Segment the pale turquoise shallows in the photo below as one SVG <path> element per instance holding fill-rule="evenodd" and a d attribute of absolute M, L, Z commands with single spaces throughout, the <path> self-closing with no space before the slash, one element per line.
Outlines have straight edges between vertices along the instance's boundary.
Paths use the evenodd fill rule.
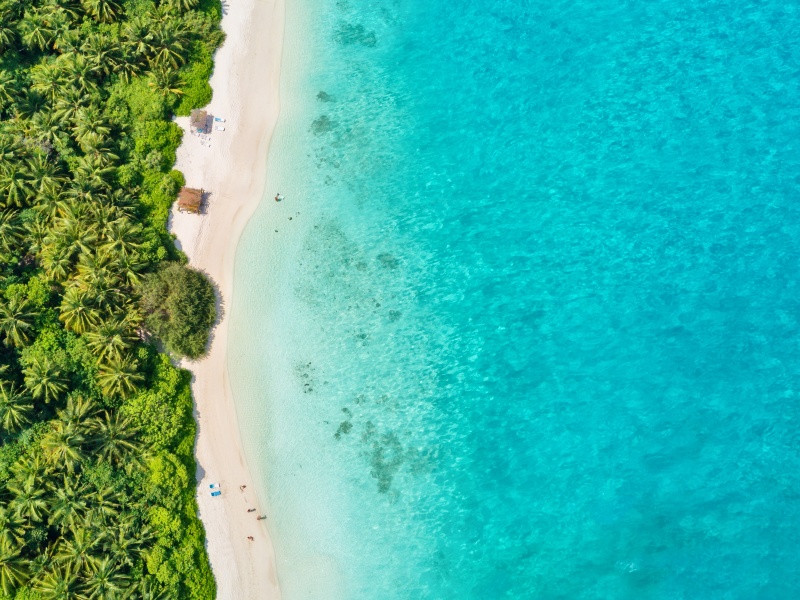
<path fill-rule="evenodd" d="M 269 511 L 285 600 L 703 599 L 784 600 L 800 595 L 800 51 L 800 6 L 786 1 L 418 0 L 288 0 L 281 119 L 270 151 L 267 197 L 238 248 L 229 366 L 248 456 Z"/>

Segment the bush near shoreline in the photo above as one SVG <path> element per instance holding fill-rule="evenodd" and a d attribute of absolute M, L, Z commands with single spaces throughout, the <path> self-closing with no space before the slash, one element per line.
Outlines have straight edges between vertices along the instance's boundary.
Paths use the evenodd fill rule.
<path fill-rule="evenodd" d="M 216 592 L 195 502 L 195 435 L 189 373 L 173 367 L 168 356 L 143 340 L 154 334 L 173 355 L 196 357 L 204 352 L 214 315 L 214 290 L 202 274 L 188 268 L 166 229 L 167 214 L 184 177 L 172 168 L 182 133 L 170 118 L 209 103 L 212 55 L 222 40 L 220 0 L 0 0 L 0 415 L 0 599 L 102 598 L 212 600 Z M 164 300 L 166 311 L 151 310 L 156 299 Z"/>

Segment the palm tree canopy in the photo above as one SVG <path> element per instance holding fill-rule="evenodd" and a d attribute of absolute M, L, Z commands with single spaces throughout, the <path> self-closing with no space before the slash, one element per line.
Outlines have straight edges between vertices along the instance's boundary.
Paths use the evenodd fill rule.
<path fill-rule="evenodd" d="M 0 381 L 0 424 L 6 431 L 11 432 L 17 431 L 30 422 L 30 418 L 33 411 L 33 406 L 29 396 L 18 389 L 15 383 L 6 381 Z"/>
<path fill-rule="evenodd" d="M 49 358 L 43 358 L 35 357 L 30 364 L 23 372 L 25 376 L 25 384 L 34 398 L 41 399 L 48 403 L 52 401 L 66 391 L 66 381 L 62 375 L 60 370 L 55 366 Z"/>
<path fill-rule="evenodd" d="M 33 325 L 33 321 L 37 313 L 31 309 L 28 301 L 14 298 L 5 302 L 0 301 L 0 330 L 5 336 L 4 343 L 8 346 L 22 347 L 26 345 L 30 342 Z"/>

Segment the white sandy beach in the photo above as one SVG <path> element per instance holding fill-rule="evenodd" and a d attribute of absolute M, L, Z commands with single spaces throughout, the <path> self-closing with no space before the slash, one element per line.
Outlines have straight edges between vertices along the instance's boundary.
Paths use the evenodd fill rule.
<path fill-rule="evenodd" d="M 264 512 L 257 500 L 240 441 L 239 425 L 226 371 L 228 320 L 226 309 L 231 300 L 235 251 L 242 231 L 262 198 L 269 141 L 279 114 L 279 78 L 284 22 L 284 0 L 229 0 L 224 3 L 223 29 L 228 37 L 215 58 L 215 69 L 211 81 L 214 94 L 208 110 L 214 115 L 225 119 L 225 131 L 213 131 L 210 143 L 188 133 L 188 118 L 177 119 L 186 132 L 178 153 L 177 168 L 183 172 L 189 187 L 203 188 L 209 195 L 203 216 L 178 213 L 173 209 L 170 227 L 193 266 L 207 273 L 218 287 L 222 300 L 222 317 L 215 329 L 209 355 L 201 361 L 182 364 L 194 373 L 193 390 L 199 429 L 196 451 L 198 463 L 198 503 L 208 542 L 207 546 L 220 600 L 280 599 L 273 549 L 264 521 L 256 521 L 256 516 Z M 221 483 L 222 497 L 211 498 L 208 485 L 213 482 Z"/>

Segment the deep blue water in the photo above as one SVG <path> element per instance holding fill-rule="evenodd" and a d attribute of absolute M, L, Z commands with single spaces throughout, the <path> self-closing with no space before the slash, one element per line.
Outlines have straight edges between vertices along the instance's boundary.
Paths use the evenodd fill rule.
<path fill-rule="evenodd" d="M 800 267 L 800 6 L 782 1 L 691 1 L 321 0 L 303 14 L 318 47 L 301 86 L 309 113 L 281 123 L 302 147 L 292 164 L 303 184 L 277 181 L 312 220 L 288 284 L 312 343 L 296 341 L 297 407 L 283 415 L 297 427 L 293 440 L 325 464 L 337 496 L 314 495 L 354 537 L 338 546 L 326 538 L 324 523 L 304 529 L 302 549 L 287 550 L 284 574 L 316 548 L 337 566 L 340 597 L 356 600 L 433 599 L 791 599 L 800 595 L 800 330 Z M 309 482 L 291 486 L 301 466 L 272 442 L 267 452 L 272 502 L 298 504 Z M 278 524 L 277 552 L 309 517 L 299 510 Z M 243 246 L 252 253 L 278 218 L 272 213 L 261 215 Z M 324 581 L 316 595 L 294 597 L 333 598 Z"/>

